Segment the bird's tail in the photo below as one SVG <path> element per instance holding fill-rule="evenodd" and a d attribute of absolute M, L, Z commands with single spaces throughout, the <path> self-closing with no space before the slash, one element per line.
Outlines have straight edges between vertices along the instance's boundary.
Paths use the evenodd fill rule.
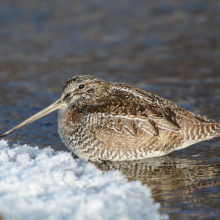
<path fill-rule="evenodd" d="M 220 138 L 220 123 L 218 122 L 219 123 L 215 123 L 213 124 L 212 122 L 211 127 L 214 128 L 215 133 L 216 131 L 215 136 L 216 134 L 217 133 Z M 214 125 L 214 126 L 213 127 L 213 125 Z"/>
<path fill-rule="evenodd" d="M 219 138 L 220 136 L 220 122 L 218 122 L 217 125 L 217 129 L 216 130 L 218 134 Z"/>

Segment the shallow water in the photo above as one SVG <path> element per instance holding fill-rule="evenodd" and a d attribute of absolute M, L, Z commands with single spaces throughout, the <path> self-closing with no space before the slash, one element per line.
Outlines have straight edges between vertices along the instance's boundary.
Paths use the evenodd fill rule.
<path fill-rule="evenodd" d="M 28 2 L 23 0 L 11 1 L 2 0 L 0 4 L 0 124 L 1 130 L 5 130 L 19 123 L 59 98 L 63 82 L 68 78 L 75 75 L 94 75 L 110 81 L 118 81 L 140 87 L 177 102 L 183 107 L 191 111 L 202 114 L 219 121 L 220 97 L 220 28 L 220 5 L 218 1 L 204 1 L 198 0 L 179 2 L 173 0 L 161 1 L 126 1 L 122 0 L 105 1 L 101 0 L 83 1 L 46 1 L 41 0 Z M 135 162 L 95 164 L 103 171 L 118 169 L 127 176 L 129 181 L 138 180 L 152 189 L 153 197 L 156 201 L 161 203 L 161 211 L 168 214 L 171 219 L 220 219 L 220 180 L 219 176 L 220 156 L 220 140 L 216 138 L 208 142 L 204 142 L 173 153 L 165 157 Z M 42 148 L 49 145 L 56 150 L 66 150 L 57 133 L 57 113 L 52 113 L 46 117 L 10 135 L 7 139 L 12 143 L 20 142 L 22 144 L 27 143 L 32 146 L 37 145 Z"/>

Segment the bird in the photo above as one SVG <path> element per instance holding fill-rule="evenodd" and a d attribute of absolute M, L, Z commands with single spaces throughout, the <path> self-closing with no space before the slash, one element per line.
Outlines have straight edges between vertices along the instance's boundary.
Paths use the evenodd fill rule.
<path fill-rule="evenodd" d="M 123 83 L 107 82 L 97 77 L 86 75 L 78 75 L 65 80 L 62 90 L 61 98 L 49 106 L 13 128 L 1 134 L 1 138 L 20 128 L 58 109 L 58 132 L 61 139 L 67 148 L 79 157 L 94 161 L 113 161 L 138 160 L 153 157 L 159 157 L 168 154 L 172 151 L 182 149 L 199 142 L 220 136 L 220 124 L 213 120 L 198 114 L 193 113 L 182 108 L 177 104 L 170 100 L 161 97 L 151 92 L 132 86 Z"/>

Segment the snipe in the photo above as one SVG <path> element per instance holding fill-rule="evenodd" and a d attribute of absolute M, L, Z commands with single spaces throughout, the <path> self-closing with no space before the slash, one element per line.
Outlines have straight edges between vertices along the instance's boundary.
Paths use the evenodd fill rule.
<path fill-rule="evenodd" d="M 215 122 L 200 115 L 189 112 L 171 101 L 160 97 L 150 92 L 124 84 L 107 82 L 92 76 L 76 76 L 67 80 L 64 84 L 61 98 L 51 105 L 28 119 L 17 126 L 0 135 L 2 137 L 44 116 L 59 108 L 58 126 L 59 134 L 62 140 L 67 147 L 80 157 L 87 158 L 91 160 L 133 160 L 151 157 L 162 156 L 176 150 L 181 149 L 201 141 L 210 139 L 219 136 L 220 124 Z"/>

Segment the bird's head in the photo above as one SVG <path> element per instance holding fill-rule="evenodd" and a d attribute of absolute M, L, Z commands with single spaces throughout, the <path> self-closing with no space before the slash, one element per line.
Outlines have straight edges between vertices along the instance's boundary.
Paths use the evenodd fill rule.
<path fill-rule="evenodd" d="M 64 83 L 62 91 L 61 102 L 65 103 L 66 105 L 71 107 L 74 106 L 80 107 L 83 105 L 90 105 L 101 101 L 106 94 L 106 82 L 96 77 L 90 76 L 77 76 L 69 79 Z"/>

